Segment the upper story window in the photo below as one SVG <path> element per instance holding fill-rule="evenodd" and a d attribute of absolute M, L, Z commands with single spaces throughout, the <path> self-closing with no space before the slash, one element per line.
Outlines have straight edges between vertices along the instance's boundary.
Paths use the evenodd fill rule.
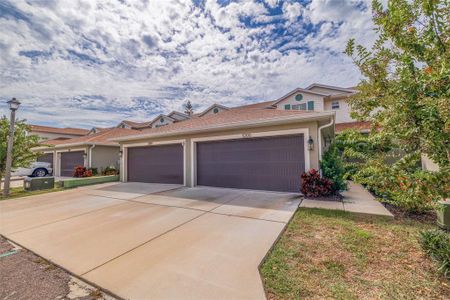
<path fill-rule="evenodd" d="M 314 101 L 308 101 L 307 103 L 295 104 L 291 105 L 291 109 L 294 110 L 310 110 L 310 111 L 314 110 Z M 285 109 L 289 109 L 286 107 L 290 105 L 285 105 L 285 108 Z"/>
<path fill-rule="evenodd" d="M 163 119 L 162 117 L 160 120 L 161 123 L 164 123 L 165 121 L 164 117 Z"/>
<path fill-rule="evenodd" d="M 339 109 L 340 107 L 339 101 L 333 101 L 331 105 L 331 108 L 334 109 Z"/>
<path fill-rule="evenodd" d="M 286 110 L 290 110 L 291 109 L 291 105 L 290 104 L 286 104 L 285 106 L 284 104 L 284 109 Z"/>
<path fill-rule="evenodd" d="M 303 95 L 302 94 L 298 94 L 295 96 L 295 100 L 297 101 L 301 101 L 303 99 Z"/>
<path fill-rule="evenodd" d="M 306 108 L 306 103 L 301 103 L 303 104 L 298 104 L 292 105 L 292 109 L 295 110 L 306 110 L 307 106 Z"/>
<path fill-rule="evenodd" d="M 215 114 L 219 112 L 219 109 L 218 108 L 214 108 L 213 111 L 214 115 Z"/>

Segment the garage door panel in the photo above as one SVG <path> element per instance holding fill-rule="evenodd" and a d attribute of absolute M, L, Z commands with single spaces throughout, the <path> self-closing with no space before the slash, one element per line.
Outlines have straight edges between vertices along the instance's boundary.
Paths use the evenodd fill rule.
<path fill-rule="evenodd" d="M 211 186 L 241 188 L 296 192 L 300 191 L 300 175 L 305 171 L 304 156 L 304 135 L 286 136 L 206 142 L 197 143 L 197 184 Z"/>
<path fill-rule="evenodd" d="M 74 151 L 72 152 L 62 152 L 61 155 L 61 176 L 72 177 L 76 166 L 84 166 L 84 151 Z"/>
<path fill-rule="evenodd" d="M 50 163 L 53 167 L 53 153 L 46 153 L 42 155 L 37 158 L 37 161 L 40 162 L 45 162 Z"/>
<path fill-rule="evenodd" d="M 183 184 L 184 165 L 183 158 L 183 146 L 180 144 L 176 144 L 172 145 L 166 145 L 129 148 L 128 151 L 128 181 L 139 182 L 160 183 Z"/>

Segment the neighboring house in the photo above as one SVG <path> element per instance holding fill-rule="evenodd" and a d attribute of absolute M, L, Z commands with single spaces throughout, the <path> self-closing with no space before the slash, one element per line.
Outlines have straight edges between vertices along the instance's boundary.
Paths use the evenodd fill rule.
<path fill-rule="evenodd" d="M 334 111 L 336 114 L 336 133 L 349 128 L 357 129 L 363 132 L 368 132 L 370 129 L 370 123 L 357 121 L 350 116 L 351 109 L 347 101 L 348 98 L 356 94 L 357 90 L 350 88 L 345 88 L 315 83 L 303 89 L 297 88 L 279 99 L 276 103 L 278 109 L 288 109 L 323 111 Z"/>
<path fill-rule="evenodd" d="M 177 111 L 173 111 L 167 115 L 161 114 L 159 115 L 152 120 L 148 122 L 137 122 L 125 120 L 120 123 L 117 127 L 120 128 L 132 129 L 137 130 L 141 130 L 149 128 L 155 128 L 182 121 L 192 118 L 188 115 Z"/>
<path fill-rule="evenodd" d="M 292 109 L 292 105 L 299 103 L 295 98 L 298 94 L 302 94 L 303 90 L 296 90 L 284 99 L 231 108 L 216 104 L 202 112 L 183 121 L 166 120 L 166 116 L 159 116 L 151 122 L 152 127 L 111 140 L 121 144 L 122 157 L 121 164 L 121 181 L 130 181 L 178 184 L 188 186 L 201 185 L 223 187 L 280 191 L 299 192 L 301 174 L 312 168 L 318 169 L 321 156 L 326 147 L 326 138 L 334 136 L 335 111 Z M 318 101 L 314 108 L 324 106 L 318 102 L 326 95 L 308 91 L 302 99 Z M 291 109 L 284 109 L 287 104 L 291 104 Z M 162 126 L 155 126 L 167 122 Z"/>
<path fill-rule="evenodd" d="M 72 176 L 75 168 L 78 165 L 90 168 L 97 168 L 100 173 L 105 168 L 112 165 L 118 168 L 120 157 L 119 144 L 109 140 L 115 138 L 129 134 L 138 133 L 138 131 L 128 129 L 116 128 L 102 130 L 96 133 L 92 133 L 84 136 L 65 140 L 47 140 L 43 146 L 32 150 L 44 153 L 38 160 L 52 163 L 55 176 Z"/>
<path fill-rule="evenodd" d="M 67 139 L 83 136 L 89 133 L 89 130 L 77 128 L 62 128 L 45 126 L 35 125 L 30 125 L 31 129 L 30 134 L 39 136 L 41 140 L 47 140 L 58 139 L 62 140 Z"/>

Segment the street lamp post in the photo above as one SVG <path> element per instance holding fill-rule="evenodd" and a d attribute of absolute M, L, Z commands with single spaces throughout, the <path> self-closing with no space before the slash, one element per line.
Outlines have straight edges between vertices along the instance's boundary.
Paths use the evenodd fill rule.
<path fill-rule="evenodd" d="M 9 130 L 7 150 L 6 163 L 5 176 L 3 194 L 5 197 L 9 196 L 10 185 L 11 171 L 13 155 L 14 132 L 15 128 L 15 112 L 19 107 L 21 103 L 15 98 L 14 98 L 7 102 L 11 111 L 10 118 L 10 126 Z"/>

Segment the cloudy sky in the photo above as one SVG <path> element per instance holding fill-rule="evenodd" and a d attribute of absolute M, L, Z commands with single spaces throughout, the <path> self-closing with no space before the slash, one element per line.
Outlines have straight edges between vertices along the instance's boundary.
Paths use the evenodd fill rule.
<path fill-rule="evenodd" d="M 267 0 L 244 0 L 240 1 L 222 0 L 113 0 L 109 1 L 79 0 L 0 0 L 0 116 L 7 113 L 5 102 L 15 96 L 23 103 L 18 115 L 34 124 L 77 127 L 112 126 L 124 119 L 141 121 L 150 119 L 158 114 L 182 109 L 182 104 L 189 98 L 197 112 L 215 102 L 230 106 L 277 98 L 295 88 L 317 82 L 347 87 L 357 83 L 361 75 L 343 53 L 347 39 L 354 37 L 361 43 L 369 45 L 374 41 L 375 35 L 371 21 L 370 0 L 307 0 L 297 1 Z"/>

